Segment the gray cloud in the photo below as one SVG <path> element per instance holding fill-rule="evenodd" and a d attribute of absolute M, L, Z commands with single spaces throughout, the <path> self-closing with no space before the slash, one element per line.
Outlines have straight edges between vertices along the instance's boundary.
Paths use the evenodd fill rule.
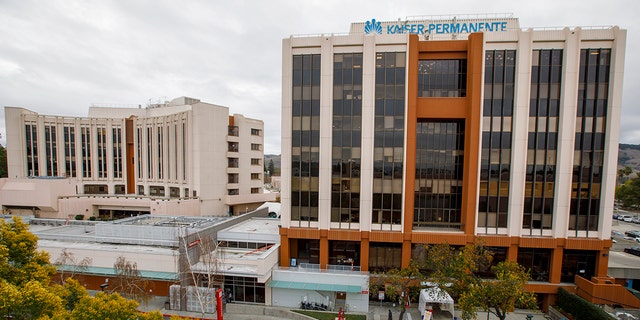
<path fill-rule="evenodd" d="M 628 31 L 621 139 L 625 143 L 640 143 L 640 109 L 635 106 L 640 97 L 638 69 L 639 62 L 640 21 L 635 16 L 640 10 L 640 2 L 632 0 L 614 1 L 554 1 L 516 2 L 503 0 L 480 2 L 468 0 L 452 2 L 398 1 L 292 1 L 196 1 L 178 2 L 166 0 L 148 1 L 66 1 L 4 0 L 0 4 L 0 105 L 21 106 L 43 114 L 85 116 L 90 105 L 98 103 L 136 105 L 185 95 L 230 108 L 230 112 L 265 120 L 265 153 L 280 153 L 281 40 L 291 34 L 347 33 L 351 22 L 371 19 L 390 20 L 417 15 L 439 15 L 513 12 L 523 27 L 586 26 L 618 25 Z M 0 132 L 4 133 L 4 119 L 0 119 Z"/>

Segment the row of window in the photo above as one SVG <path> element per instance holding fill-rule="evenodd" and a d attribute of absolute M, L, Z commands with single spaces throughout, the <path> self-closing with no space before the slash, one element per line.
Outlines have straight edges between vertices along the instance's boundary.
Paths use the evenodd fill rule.
<path fill-rule="evenodd" d="M 228 146 L 227 150 L 229 151 L 227 152 L 239 152 L 239 143 L 237 142 L 227 142 Z M 252 151 L 262 151 L 262 146 L 261 144 L 251 143 L 251 145 L 250 147 Z"/>
<path fill-rule="evenodd" d="M 561 282 L 573 283 L 576 275 L 584 277 L 588 279 L 595 274 L 597 251 L 581 250 L 563 250 L 561 274 Z M 402 243 L 369 242 L 368 268 L 370 272 L 385 272 L 402 267 Z M 553 254 L 553 249 L 527 248 L 517 248 L 517 262 L 530 271 L 530 280 L 535 281 L 548 282 Z M 329 264 L 336 265 L 350 265 L 361 266 L 360 248 L 361 243 L 353 241 L 343 241 L 329 240 L 328 247 Z M 292 257 L 301 263 L 319 264 L 320 240 L 295 239 L 297 243 L 297 252 L 292 252 Z M 490 278 L 494 276 L 491 267 L 507 259 L 508 248 L 502 247 L 486 247 L 493 252 L 493 258 L 490 265 L 479 271 L 479 276 Z M 421 244 L 412 244 L 412 260 L 423 264 L 426 257 L 425 245 Z"/>
<path fill-rule="evenodd" d="M 228 126 L 228 136 L 232 136 L 237 137 L 239 136 L 239 127 L 237 126 Z M 252 128 L 251 127 L 250 132 L 252 136 L 262 136 L 262 129 Z"/>

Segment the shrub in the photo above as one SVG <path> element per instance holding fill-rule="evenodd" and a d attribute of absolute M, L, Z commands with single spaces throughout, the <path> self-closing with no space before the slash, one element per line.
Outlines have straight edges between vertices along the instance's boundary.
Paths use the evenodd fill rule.
<path fill-rule="evenodd" d="M 75 220 L 84 220 L 84 216 L 85 215 L 79 214 L 75 216 Z"/>
<path fill-rule="evenodd" d="M 569 313 L 574 316 L 576 320 L 616 320 L 603 310 L 595 305 L 572 293 L 560 287 L 557 294 L 556 304 L 564 311 Z"/>

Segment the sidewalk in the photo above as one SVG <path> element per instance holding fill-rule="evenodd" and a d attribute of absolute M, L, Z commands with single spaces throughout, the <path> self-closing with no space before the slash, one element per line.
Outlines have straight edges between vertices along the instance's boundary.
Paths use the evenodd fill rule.
<path fill-rule="evenodd" d="M 289 319 L 310 319 L 297 313 L 290 312 L 290 308 L 273 307 L 256 305 L 231 303 L 226 306 L 224 314 L 224 320 L 255 320 L 259 319 L 264 320 Z M 172 310 L 164 310 L 167 297 L 154 297 L 146 303 L 140 304 L 138 310 L 145 312 L 156 310 L 160 311 L 163 315 L 175 315 L 197 319 L 203 319 L 199 312 L 178 311 Z M 398 320 L 402 309 L 400 306 L 385 302 L 381 303 L 372 301 L 369 305 L 369 309 L 366 315 L 368 320 L 388 320 L 389 311 L 391 311 L 393 320 Z M 517 309 L 507 315 L 507 320 L 527 320 L 527 314 L 533 314 L 532 320 L 546 320 L 543 313 L 540 311 Z M 414 304 L 404 312 L 411 316 L 406 316 L 405 319 L 420 320 L 421 316 L 416 304 Z M 497 316 L 490 314 L 488 318 L 486 312 L 478 312 L 477 319 L 482 320 L 486 319 L 493 320 L 498 320 Z M 453 320 L 443 314 L 437 314 L 431 319 L 436 320 Z M 217 319 L 217 314 L 206 314 L 204 318 L 213 320 Z M 460 310 L 455 310 L 455 315 L 460 320 Z"/>

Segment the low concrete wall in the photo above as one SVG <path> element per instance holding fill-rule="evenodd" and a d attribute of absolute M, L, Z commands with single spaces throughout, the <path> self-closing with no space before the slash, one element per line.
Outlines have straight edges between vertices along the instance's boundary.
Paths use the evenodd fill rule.
<path fill-rule="evenodd" d="M 228 303 L 226 306 L 226 311 L 231 314 L 238 314 L 261 315 L 275 317 L 283 319 L 304 320 L 313 320 L 314 318 L 297 313 L 285 308 L 270 307 L 255 305 L 251 305 L 232 303 Z"/>

